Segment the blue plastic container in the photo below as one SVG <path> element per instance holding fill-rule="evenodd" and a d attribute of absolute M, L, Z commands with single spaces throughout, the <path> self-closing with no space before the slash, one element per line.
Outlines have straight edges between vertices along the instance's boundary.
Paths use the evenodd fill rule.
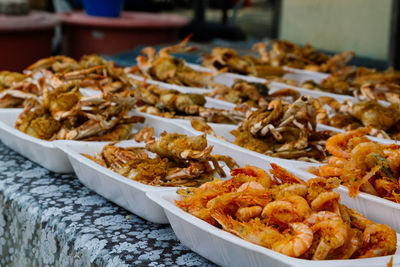
<path fill-rule="evenodd" d="M 83 0 L 83 5 L 85 10 L 87 14 L 92 16 L 109 17 L 119 17 L 122 9 L 123 8 L 124 0 Z"/>

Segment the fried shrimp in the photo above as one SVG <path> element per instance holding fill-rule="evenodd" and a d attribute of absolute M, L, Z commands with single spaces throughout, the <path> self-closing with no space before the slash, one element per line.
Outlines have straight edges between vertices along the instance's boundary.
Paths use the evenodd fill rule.
<path fill-rule="evenodd" d="M 395 231 L 389 227 L 385 225 L 381 224 L 369 224 L 366 228 L 363 234 L 363 247 L 364 251 L 360 254 L 359 258 L 363 258 L 383 256 L 389 255 L 393 254 L 396 250 L 397 242 L 397 236 Z"/>
<path fill-rule="evenodd" d="M 369 128 L 361 128 L 363 129 L 359 129 L 351 131 L 340 133 L 333 136 L 329 138 L 326 142 L 326 149 L 334 156 L 346 159 L 350 158 L 350 153 L 346 151 L 347 144 L 350 140 L 351 138 L 363 136 L 369 132 Z"/>
<path fill-rule="evenodd" d="M 181 199 L 175 201 L 177 206 L 195 216 L 208 222 L 218 228 L 235 235 L 245 240 L 291 257 L 297 257 L 302 259 L 315 260 L 349 259 L 360 257 L 370 257 L 394 254 L 396 247 L 396 232 L 388 226 L 378 226 L 360 214 L 340 203 L 340 194 L 331 191 L 339 185 L 338 178 L 313 178 L 306 183 L 286 170 L 276 165 L 272 169 L 279 170 L 274 173 L 274 179 L 268 188 L 264 187 L 260 182 L 259 177 L 264 177 L 263 170 L 256 168 L 257 172 L 253 174 L 251 165 L 232 171 L 233 177 L 227 181 L 215 180 L 197 188 L 180 190 Z"/>
<path fill-rule="evenodd" d="M 284 239 L 273 244 L 272 248 L 273 250 L 292 257 L 298 257 L 307 251 L 310 247 L 312 243 L 313 237 L 313 233 L 310 227 L 302 223 L 291 223 L 289 225 L 291 229 L 292 234 L 289 233 L 287 238 Z"/>
<path fill-rule="evenodd" d="M 300 221 L 300 217 L 297 213 L 295 208 L 293 204 L 288 201 L 278 200 L 269 203 L 265 206 L 263 210 L 261 215 L 263 218 L 267 218 L 270 222 L 275 223 L 279 224 L 277 225 L 293 222 Z"/>
<path fill-rule="evenodd" d="M 321 239 L 315 252 L 312 258 L 314 260 L 321 260 L 325 259 L 332 250 L 342 246 L 347 238 L 347 230 L 345 224 L 340 220 L 325 220 L 312 226 L 313 233 L 321 235 Z"/>

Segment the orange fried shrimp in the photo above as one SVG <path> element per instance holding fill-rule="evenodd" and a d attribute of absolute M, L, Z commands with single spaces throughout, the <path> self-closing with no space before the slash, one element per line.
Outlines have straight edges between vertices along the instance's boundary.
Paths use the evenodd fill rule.
<path fill-rule="evenodd" d="M 240 174 L 242 174 L 255 178 L 255 181 L 261 184 L 266 189 L 270 187 L 271 183 L 271 178 L 266 171 L 263 170 L 254 166 L 246 165 L 245 167 L 241 168 L 237 168 L 231 171 L 231 176 L 236 176 Z"/>
<path fill-rule="evenodd" d="M 302 197 L 298 195 L 288 195 L 284 197 L 280 200 L 291 202 L 295 210 L 296 214 L 300 219 L 301 220 L 303 220 L 309 216 L 312 212 L 312 211 L 306 200 Z"/>
<path fill-rule="evenodd" d="M 378 195 L 382 197 L 391 197 L 393 192 L 397 192 L 395 191 L 399 189 L 399 184 L 385 179 L 375 179 L 374 183 L 374 187 Z"/>
<path fill-rule="evenodd" d="M 321 211 L 319 212 L 313 213 L 312 215 L 305 220 L 305 223 L 310 226 L 318 223 L 324 221 L 329 220 L 333 221 L 338 220 L 342 220 L 340 216 L 338 214 L 328 211 Z"/>
<path fill-rule="evenodd" d="M 312 258 L 314 260 L 324 260 L 332 250 L 342 246 L 347 238 L 347 229 L 345 225 L 342 220 L 325 220 L 314 225 L 312 228 L 314 234 L 320 234 L 320 241 L 314 254 Z"/>
<path fill-rule="evenodd" d="M 289 225 L 293 233 L 288 235 L 288 238 L 277 242 L 272 245 L 273 250 L 291 257 L 297 257 L 301 255 L 307 251 L 310 247 L 312 243 L 313 237 L 313 233 L 311 229 L 306 225 L 302 223 L 291 223 Z"/>
<path fill-rule="evenodd" d="M 328 165 L 334 166 L 337 167 L 343 167 L 346 160 L 346 159 L 334 156 L 332 156 L 328 158 Z"/>
<path fill-rule="evenodd" d="M 372 224 L 367 226 L 363 233 L 363 245 L 364 251 L 360 254 L 359 258 L 363 258 L 383 256 L 394 254 L 396 250 L 397 242 L 397 236 L 395 231 L 389 227 L 385 225 L 381 224 Z"/>
<path fill-rule="evenodd" d="M 347 144 L 351 138 L 356 137 L 363 136 L 368 133 L 370 129 L 368 128 L 363 128 L 355 130 L 354 130 L 341 133 L 335 135 L 329 138 L 326 142 L 326 149 L 333 155 L 340 158 L 349 159 L 351 155 L 350 154 L 350 153 L 346 151 L 347 145 Z"/>
<path fill-rule="evenodd" d="M 393 172 L 395 177 L 398 177 L 400 173 L 400 150 L 398 149 L 391 151 L 389 155 L 386 159 L 388 162 L 390 167 Z"/>
<path fill-rule="evenodd" d="M 339 177 L 341 176 L 343 171 L 342 168 L 337 167 L 328 165 L 322 165 L 324 166 L 320 166 L 318 171 L 318 175 L 324 177 Z"/>
<path fill-rule="evenodd" d="M 271 163 L 272 170 L 270 171 L 273 176 L 274 176 L 275 180 L 279 180 L 278 179 L 283 183 L 294 184 L 306 184 L 306 182 L 301 179 L 290 173 L 285 169 L 281 167 L 274 163 Z"/>
<path fill-rule="evenodd" d="M 311 202 L 311 208 L 316 211 L 325 210 L 331 211 L 339 215 L 340 215 L 339 202 L 340 198 L 340 194 L 337 192 L 323 192 L 315 199 Z"/>
<path fill-rule="evenodd" d="M 362 245 L 362 233 L 360 230 L 353 228 L 347 227 L 348 238 L 345 241 L 345 243 L 330 254 L 327 259 L 350 259 L 356 251 L 360 249 Z"/>
<path fill-rule="evenodd" d="M 271 223 L 277 223 L 278 225 L 285 224 L 292 222 L 295 222 L 300 221 L 300 216 L 297 215 L 296 209 L 292 203 L 288 201 L 278 200 L 277 200 L 267 204 L 264 208 L 261 215 L 263 218 L 267 218 Z"/>
<path fill-rule="evenodd" d="M 248 222 L 241 222 L 234 220 L 231 216 L 224 213 L 220 210 L 212 210 L 211 213 L 214 219 L 221 225 L 223 229 L 240 237 L 249 242 L 269 248 L 275 243 L 283 238 L 283 235 L 277 230 L 271 227 L 264 224 L 257 218 Z"/>
<path fill-rule="evenodd" d="M 237 192 L 242 192 L 246 190 L 265 190 L 264 186 L 257 182 L 252 181 L 250 182 L 246 182 L 241 185 L 237 190 Z"/>
<path fill-rule="evenodd" d="M 298 195 L 303 197 L 307 194 L 308 190 L 308 189 L 307 185 L 301 184 L 293 184 L 287 185 L 289 184 L 285 184 L 283 185 L 282 185 L 277 188 L 278 192 L 276 198 L 281 198 L 288 195 Z"/>
<path fill-rule="evenodd" d="M 236 213 L 235 215 L 238 220 L 243 221 L 248 221 L 253 218 L 258 217 L 261 213 L 263 209 L 262 207 L 258 206 L 250 206 L 252 207 L 247 207 L 239 208 Z"/>
<path fill-rule="evenodd" d="M 361 143 L 354 147 L 351 151 L 351 159 L 353 163 L 357 168 L 362 170 L 364 171 L 369 169 L 376 165 L 376 157 L 380 156 L 384 158 L 384 153 L 382 148 L 380 144 L 373 142 L 364 142 L 366 143 Z"/>
<path fill-rule="evenodd" d="M 357 180 L 350 181 L 348 182 L 349 194 L 351 197 L 355 198 L 356 196 L 359 192 L 360 187 L 376 174 L 381 168 L 381 166 L 375 166 L 360 179 L 361 178 L 355 179 Z"/>

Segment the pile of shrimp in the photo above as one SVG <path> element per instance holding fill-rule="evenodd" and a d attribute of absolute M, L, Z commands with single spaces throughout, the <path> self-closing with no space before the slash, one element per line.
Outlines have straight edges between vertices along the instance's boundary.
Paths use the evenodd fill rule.
<path fill-rule="evenodd" d="M 306 182 L 288 172 L 278 165 L 271 163 L 273 179 L 264 170 L 251 166 L 231 170 L 232 179 L 224 181 L 216 179 L 197 188 L 180 189 L 176 192 L 182 196 L 181 200 L 176 201 L 177 206 L 187 212 L 213 225 L 240 237 L 245 240 L 289 256 L 305 259 L 319 260 L 338 259 L 364 258 L 391 255 L 395 253 L 397 241 L 396 231 L 385 225 L 374 223 L 352 209 L 340 204 L 340 194 L 331 190 L 339 186 L 339 180 L 335 178 L 328 179 L 320 178 L 315 178 Z"/>
<path fill-rule="evenodd" d="M 338 134 L 329 138 L 326 142 L 326 148 L 332 155 L 328 160 L 328 164 L 320 167 L 314 171 L 315 174 L 325 178 L 338 177 L 344 185 L 349 188 L 349 195 L 355 197 L 361 191 L 389 200 L 400 203 L 400 188 L 399 184 L 400 168 L 400 145 L 394 144 L 380 144 L 372 141 L 365 136 L 370 130 L 369 128 L 363 128 Z"/>

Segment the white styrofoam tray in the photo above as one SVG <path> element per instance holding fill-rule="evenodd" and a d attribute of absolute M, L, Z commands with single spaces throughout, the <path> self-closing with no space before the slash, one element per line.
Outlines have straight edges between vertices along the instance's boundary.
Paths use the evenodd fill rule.
<path fill-rule="evenodd" d="M 329 74 L 325 73 L 311 71 L 299 69 L 288 67 L 283 67 L 283 70 L 287 71 L 283 76 L 283 77 L 294 81 L 300 84 L 306 81 L 311 80 L 316 83 L 320 83 L 324 79 L 330 76 Z M 249 81 L 260 82 L 266 81 L 265 79 L 249 75 L 245 75 L 227 72 L 225 72 L 216 76 L 215 82 L 218 82 L 219 78 L 225 78 L 225 81 L 230 81 L 231 84 L 236 79 L 249 79 Z M 187 63 L 185 64 L 195 70 L 212 73 L 215 73 L 216 71 L 200 65 Z"/>
<path fill-rule="evenodd" d="M 81 183 L 98 194 L 137 215 L 149 221 L 156 223 L 169 223 L 163 210 L 148 199 L 145 193 L 151 191 L 161 191 L 167 189 L 164 187 L 156 187 L 140 183 L 122 176 L 113 171 L 101 166 L 88 158 L 80 154 L 81 153 L 92 155 L 96 153 L 100 153 L 105 144 L 97 142 L 89 143 L 86 142 L 57 140 L 59 141 L 54 141 L 58 148 L 66 154 L 77 176 Z M 133 141 L 124 141 L 118 144 L 124 146 L 145 146 Z"/>
<path fill-rule="evenodd" d="M 320 91 L 308 89 L 303 88 L 278 82 L 271 81 L 269 84 L 270 93 L 273 93 L 281 89 L 286 88 L 290 88 L 298 92 L 302 95 L 308 95 L 317 98 L 323 96 L 328 96 L 333 98 L 341 102 L 345 100 L 349 99 L 353 102 L 358 102 L 357 98 L 353 96 L 343 95 Z M 150 84 L 154 84 L 159 86 L 163 88 L 174 89 L 184 93 L 193 93 L 204 94 L 208 92 L 212 92 L 212 89 L 201 88 L 197 87 L 189 87 L 171 84 L 150 79 L 146 79 L 141 76 L 130 74 L 128 74 L 132 79 L 140 81 L 145 81 Z M 245 80 L 249 82 L 266 83 L 267 81 L 266 79 L 230 73 L 222 73 L 214 75 L 214 82 L 223 84 L 231 87 L 236 79 L 241 79 Z M 379 102 L 387 104 L 384 100 Z"/>
<path fill-rule="evenodd" d="M 318 166 L 322 163 L 313 163 L 295 160 L 283 159 L 269 156 L 250 150 L 234 144 L 235 138 L 231 133 L 232 130 L 236 130 L 238 127 L 237 125 L 223 124 L 211 123 L 207 123 L 214 131 L 217 136 L 223 137 L 227 140 L 222 140 L 208 134 L 208 140 L 219 144 L 225 147 L 229 147 L 236 151 L 239 151 L 240 153 L 244 153 L 247 157 L 252 159 L 259 158 L 266 160 L 277 162 L 282 162 L 287 164 L 296 166 L 299 165 L 308 167 L 313 166 Z M 175 121 L 195 134 L 201 134 L 201 132 L 194 129 L 191 125 L 190 120 L 177 119 Z M 318 125 L 316 130 L 326 130 L 326 125 Z"/>
<path fill-rule="evenodd" d="M 69 173 L 74 171 L 66 156 L 59 148 L 54 145 L 54 141 L 48 141 L 33 137 L 18 130 L 14 127 L 16 119 L 22 111 L 22 109 L 2 109 L 0 112 L 0 139 L 3 143 L 23 156 L 51 171 L 59 173 Z M 162 121 L 165 121 L 166 119 L 144 113 L 139 114 L 134 112 L 133 113 L 146 118 L 147 123 Z M 144 126 L 138 122 L 135 126 L 133 131 L 136 131 Z M 187 130 L 187 133 L 194 133 L 192 131 Z M 178 127 L 175 123 L 171 125 Z M 77 141 L 80 142 L 87 143 L 83 141 Z"/>
<path fill-rule="evenodd" d="M 145 219 L 155 223 L 169 223 L 162 209 L 157 205 L 148 199 L 145 194 L 147 192 L 159 192 L 173 187 L 159 187 L 147 185 L 141 183 L 127 178 L 94 162 L 81 154 L 82 153 L 92 155 L 96 153 L 100 153 L 106 142 L 86 142 L 57 140 L 53 143 L 66 154 L 78 178 L 85 186 L 111 201 L 135 214 Z M 191 132 L 169 120 L 153 116 L 148 116 L 144 125 L 153 127 L 155 136 L 159 136 L 162 132 L 177 133 L 191 135 Z M 132 140 L 119 142 L 118 145 L 125 146 L 144 146 L 144 143 L 138 143 Z M 214 148 L 213 154 L 225 152 Z M 229 173 L 229 169 L 223 165 L 225 172 Z"/>
<path fill-rule="evenodd" d="M 0 111 L 0 139 L 4 144 L 30 160 L 54 172 L 65 173 L 74 172 L 65 154 L 56 147 L 52 142 L 39 139 L 28 135 L 18 130 L 14 127 L 16 119 L 22 111 L 22 109 L 17 109 L 13 110 L 9 109 Z"/>
<path fill-rule="evenodd" d="M 230 233 L 213 226 L 206 222 L 182 210 L 175 205 L 174 201 L 181 198 L 173 190 L 159 192 L 151 192 L 147 193 L 148 197 L 163 208 L 172 227 L 179 240 L 186 246 L 195 252 L 215 263 L 222 266 L 302 266 L 306 267 L 317 266 L 323 267 L 328 266 L 349 266 L 356 267 L 379 266 L 386 266 L 390 260 L 391 256 L 364 259 L 340 260 L 316 261 L 299 259 L 290 257 L 244 240 Z M 400 250 L 397 251 L 394 257 L 393 266 L 400 266 Z M 400 237 L 397 233 L 397 248 L 400 244 Z"/>

